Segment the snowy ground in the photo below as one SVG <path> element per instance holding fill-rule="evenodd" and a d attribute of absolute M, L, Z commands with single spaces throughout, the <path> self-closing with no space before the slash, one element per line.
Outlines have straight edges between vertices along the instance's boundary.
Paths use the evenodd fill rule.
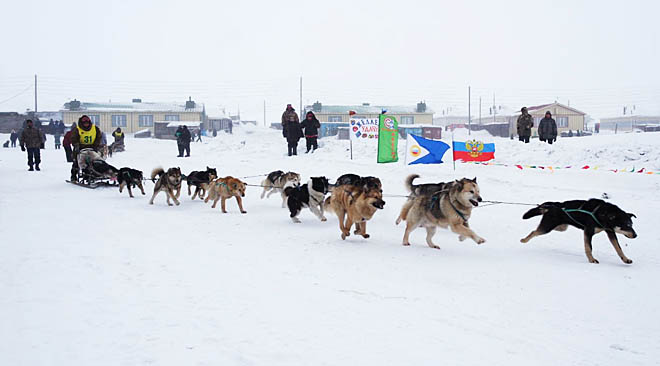
<path fill-rule="evenodd" d="M 523 246 L 518 240 L 534 228 L 539 219 L 520 220 L 527 207 L 498 205 L 476 209 L 470 224 L 487 243 L 458 242 L 456 235 L 440 229 L 435 238 L 442 251 L 426 247 L 422 229 L 412 233 L 412 247 L 400 246 L 404 227 L 393 225 L 404 199 L 386 196 L 387 205 L 367 224 L 371 239 L 354 237 L 341 241 L 336 216 L 322 224 L 307 210 L 301 216 L 303 224 L 293 224 L 277 198 L 259 200 L 260 188 L 250 186 L 244 203 L 249 214 L 241 215 L 234 201 L 228 203 L 228 215 L 185 197 L 179 207 L 168 207 L 162 194 L 148 206 L 152 183 L 146 183 L 147 195 L 131 199 L 113 189 L 89 190 L 64 183 L 70 173 L 62 151 L 52 150 L 52 139 L 43 153 L 43 172 L 27 172 L 24 153 L 17 149 L 0 150 L 0 365 L 599 365 L 652 365 L 660 360 L 660 299 L 656 282 L 660 275 L 660 229 L 657 225 L 660 176 L 576 170 L 549 171 L 459 164 L 455 173 L 450 163 L 432 166 L 376 165 L 373 146 L 355 146 L 356 161 L 348 160 L 347 142 L 325 138 L 318 153 L 290 158 L 284 156 L 285 146 L 279 132 L 256 129 L 193 144 L 191 158 L 176 158 L 175 141 L 127 139 L 127 150 L 108 160 L 117 167 L 128 166 L 148 172 L 156 166 L 181 166 L 184 172 L 216 166 L 221 175 L 250 176 L 278 169 L 299 171 L 305 178 L 321 174 L 333 179 L 346 172 L 380 176 L 386 195 L 404 194 L 403 180 L 409 173 L 419 173 L 425 182 L 477 176 L 484 199 L 536 203 L 544 201 L 590 198 L 609 193 L 612 202 L 636 215 L 637 240 L 621 238 L 624 251 L 635 263 L 624 266 L 603 234 L 594 237 L 594 254 L 601 264 L 589 264 L 584 254 L 581 232 L 575 229 L 540 237 Z M 507 139 L 495 139 L 497 162 L 513 164 L 579 165 L 660 170 L 658 133 L 562 138 L 552 148 L 536 140 L 527 146 Z"/>

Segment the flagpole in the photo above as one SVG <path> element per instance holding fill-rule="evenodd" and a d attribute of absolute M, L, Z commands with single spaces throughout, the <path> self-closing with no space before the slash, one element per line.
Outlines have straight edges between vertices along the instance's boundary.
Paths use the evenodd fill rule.
<path fill-rule="evenodd" d="M 352 143 L 352 139 L 350 135 L 349 134 L 350 146 L 350 159 L 353 160 L 353 154 Z M 351 132 L 349 129 L 349 133 Z"/>
<path fill-rule="evenodd" d="M 455 161 L 456 161 L 455 157 L 454 140 L 454 131 L 452 128 L 452 152 L 453 168 L 454 172 L 456 167 Z"/>

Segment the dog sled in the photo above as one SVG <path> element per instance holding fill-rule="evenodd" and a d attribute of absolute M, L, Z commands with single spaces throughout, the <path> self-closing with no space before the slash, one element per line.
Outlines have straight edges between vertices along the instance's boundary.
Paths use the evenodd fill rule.
<path fill-rule="evenodd" d="M 108 153 L 111 158 L 113 154 L 117 152 L 124 152 L 125 150 L 125 145 L 122 139 L 121 141 L 113 142 L 108 148 Z"/>
<path fill-rule="evenodd" d="M 82 149 L 78 154 L 77 160 L 79 168 L 76 181 L 68 180 L 65 182 L 92 189 L 104 186 L 118 186 L 117 180 L 118 170 L 109 164 L 105 162 L 101 154 L 93 149 Z"/>

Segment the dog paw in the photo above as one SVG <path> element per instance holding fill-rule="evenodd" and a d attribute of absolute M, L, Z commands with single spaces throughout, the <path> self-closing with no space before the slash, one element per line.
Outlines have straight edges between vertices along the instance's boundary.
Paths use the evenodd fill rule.
<path fill-rule="evenodd" d="M 225 210 L 222 210 L 222 213 L 229 213 Z"/>
<path fill-rule="evenodd" d="M 395 225 L 398 225 L 401 221 L 401 219 L 399 218 L 395 221 Z"/>
<path fill-rule="evenodd" d="M 430 248 L 435 249 L 439 249 L 441 248 L 437 245 L 433 244 L 428 246 L 430 246 Z"/>
<path fill-rule="evenodd" d="M 463 242 L 466 238 L 465 236 L 461 235 L 459 235 L 459 238 L 458 238 L 460 242 Z"/>
<path fill-rule="evenodd" d="M 599 262 L 597 259 L 593 258 L 588 260 L 590 261 L 589 262 L 591 263 L 598 264 Z"/>
<path fill-rule="evenodd" d="M 178 206 L 181 204 L 179 203 L 181 202 L 177 201 L 174 203 Z"/>
<path fill-rule="evenodd" d="M 362 234 L 363 238 L 367 239 L 368 238 L 371 236 L 368 234 L 363 234 L 363 236 Z"/>
<path fill-rule="evenodd" d="M 320 220 L 323 222 L 327 221 L 327 218 L 326 217 L 322 217 Z"/>
<path fill-rule="evenodd" d="M 410 246 L 410 243 L 402 243 L 403 246 Z"/>
<path fill-rule="evenodd" d="M 486 242 L 486 240 L 482 238 L 477 238 L 476 242 L 478 243 L 476 244 L 482 244 Z"/>
<path fill-rule="evenodd" d="M 241 211 L 242 214 L 246 214 L 248 212 L 246 211 Z"/>
<path fill-rule="evenodd" d="M 627 264 L 632 264 L 633 262 L 633 261 L 627 258 L 622 260 L 624 261 L 623 262 Z"/>
<path fill-rule="evenodd" d="M 342 240 L 346 240 L 345 239 L 347 235 L 346 236 L 343 232 L 341 235 Z"/>

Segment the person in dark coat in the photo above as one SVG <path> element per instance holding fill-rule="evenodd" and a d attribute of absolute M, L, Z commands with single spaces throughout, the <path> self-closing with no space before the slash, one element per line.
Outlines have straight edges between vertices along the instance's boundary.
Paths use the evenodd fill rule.
<path fill-rule="evenodd" d="M 178 157 L 183 157 L 184 150 L 186 154 L 185 156 L 188 157 L 190 156 L 190 150 L 191 134 L 186 125 L 179 127 L 175 133 L 176 138 L 177 136 L 177 141 L 179 153 Z"/>
<path fill-rule="evenodd" d="M 12 130 L 10 135 L 11 147 L 16 147 L 16 141 L 17 141 L 19 136 L 17 132 L 14 130 Z"/>
<path fill-rule="evenodd" d="M 556 141 L 557 137 L 557 126 L 555 120 L 553 119 L 550 111 L 546 111 L 544 118 L 540 121 L 538 129 L 539 138 L 541 141 L 545 141 L 551 144 Z"/>
<path fill-rule="evenodd" d="M 21 132 L 20 141 L 21 150 L 24 151 L 27 149 L 29 171 L 40 170 L 39 164 L 41 163 L 40 153 L 40 149 L 43 143 L 43 134 L 38 128 L 34 127 L 32 120 L 27 120 L 25 129 Z"/>
<path fill-rule="evenodd" d="M 527 108 L 523 107 L 521 110 L 521 116 L 518 117 L 517 122 L 517 132 L 519 137 L 519 141 L 523 142 L 528 143 L 531 136 L 531 129 L 534 125 L 533 118 L 528 112 Z"/>
<path fill-rule="evenodd" d="M 301 124 L 306 140 L 306 145 L 307 149 L 306 153 L 310 153 L 310 150 L 315 151 L 318 147 L 318 141 L 317 143 L 318 135 L 318 131 L 320 127 L 320 123 L 312 111 L 307 112 L 305 120 Z"/>
<path fill-rule="evenodd" d="M 74 129 L 78 129 L 76 123 L 73 123 L 70 130 L 65 133 L 63 139 L 62 144 L 64 148 L 67 162 L 69 162 L 69 163 L 73 162 L 72 145 L 71 137 Z"/>
<path fill-rule="evenodd" d="M 288 146 L 288 156 L 297 155 L 297 146 L 300 139 L 304 136 L 301 126 L 299 122 L 294 121 L 290 121 L 285 124 L 284 129 L 284 134 L 287 140 Z"/>

